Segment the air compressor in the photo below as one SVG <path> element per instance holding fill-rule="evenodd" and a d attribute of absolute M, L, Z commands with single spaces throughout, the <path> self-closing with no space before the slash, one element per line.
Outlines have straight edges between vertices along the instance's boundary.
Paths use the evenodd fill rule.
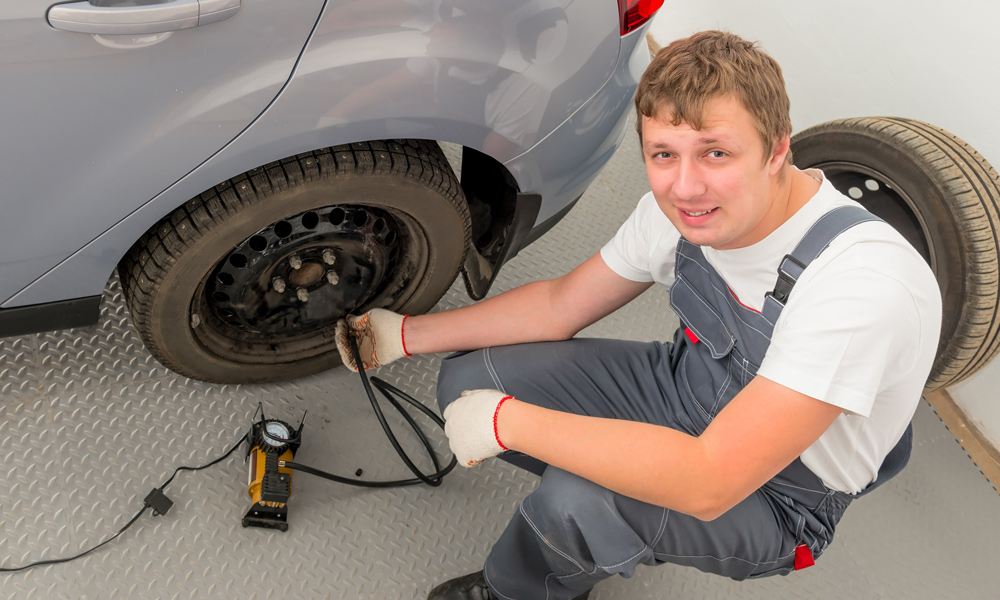
<path fill-rule="evenodd" d="M 297 430 L 286 422 L 276 419 L 267 419 L 259 405 L 260 420 L 253 422 L 250 430 L 245 439 L 249 445 L 246 458 L 248 465 L 248 491 L 253 503 L 241 521 L 244 527 L 258 527 L 287 530 L 287 505 L 291 492 L 291 469 L 278 464 L 292 460 L 301 443 L 301 436 L 305 417 L 304 413 Z"/>

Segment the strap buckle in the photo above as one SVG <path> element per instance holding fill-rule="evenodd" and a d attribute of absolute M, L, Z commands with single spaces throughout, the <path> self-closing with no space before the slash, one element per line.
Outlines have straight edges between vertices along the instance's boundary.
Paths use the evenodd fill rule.
<path fill-rule="evenodd" d="M 778 270 L 778 278 L 774 290 L 767 294 L 783 306 L 786 302 L 797 280 L 807 266 L 789 254 L 786 254 L 779 265 Z"/>

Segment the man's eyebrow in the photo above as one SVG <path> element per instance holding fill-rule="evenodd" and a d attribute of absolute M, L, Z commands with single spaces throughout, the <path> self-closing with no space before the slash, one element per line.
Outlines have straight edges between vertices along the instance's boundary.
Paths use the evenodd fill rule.
<path fill-rule="evenodd" d="M 696 144 L 701 145 L 710 145 L 727 141 L 724 138 L 716 136 L 717 137 L 704 137 L 696 139 Z M 643 145 L 651 149 L 671 148 L 670 144 L 663 142 L 648 141 Z"/>

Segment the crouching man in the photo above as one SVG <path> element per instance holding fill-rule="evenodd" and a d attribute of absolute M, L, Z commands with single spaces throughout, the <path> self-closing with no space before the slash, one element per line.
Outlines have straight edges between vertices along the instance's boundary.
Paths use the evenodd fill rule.
<path fill-rule="evenodd" d="M 678 563 L 736 579 L 788 573 L 813 563 L 831 543 L 836 525 L 851 502 L 891 478 L 908 460 L 911 442 L 909 425 L 934 358 L 940 329 L 941 299 L 934 277 L 920 256 L 892 228 L 837 191 L 819 170 L 800 171 L 791 164 L 789 103 L 779 65 L 755 45 L 729 33 L 709 31 L 675 42 L 657 54 L 640 81 L 636 98 L 641 149 L 651 189 L 613 239 L 597 254 L 560 278 L 530 283 L 482 302 L 452 311 L 406 318 L 380 309 L 340 323 L 340 335 L 358 335 L 367 368 L 413 353 L 460 351 L 444 360 L 437 389 L 451 446 L 461 463 L 471 467 L 495 455 L 542 475 L 538 488 L 522 501 L 479 572 L 445 582 L 430 592 L 431 600 L 565 600 L 587 597 L 593 585 L 614 574 L 630 576 L 638 564 Z M 654 283 L 670 287 L 670 304 L 682 323 L 670 343 L 572 338 L 577 332 L 631 301 Z"/>

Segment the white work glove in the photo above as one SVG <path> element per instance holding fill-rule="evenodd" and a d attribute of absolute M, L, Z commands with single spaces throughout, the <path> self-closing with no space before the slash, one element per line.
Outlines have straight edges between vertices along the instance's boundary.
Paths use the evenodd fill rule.
<path fill-rule="evenodd" d="M 400 358 L 411 356 L 406 350 L 403 329 L 407 317 L 384 309 L 374 309 L 357 317 L 349 315 L 337 322 L 336 331 L 337 348 L 344 365 L 357 373 L 358 369 L 346 336 L 351 335 L 356 341 L 363 367 L 367 370 L 388 364 Z"/>
<path fill-rule="evenodd" d="M 445 431 L 451 450 L 457 459 L 458 463 L 466 467 L 472 467 L 508 449 L 500 440 L 497 432 L 496 421 L 499 410 L 504 401 L 513 397 L 498 390 L 483 389 L 463 391 L 460 397 L 446 407 L 443 415 L 445 419 Z"/>

